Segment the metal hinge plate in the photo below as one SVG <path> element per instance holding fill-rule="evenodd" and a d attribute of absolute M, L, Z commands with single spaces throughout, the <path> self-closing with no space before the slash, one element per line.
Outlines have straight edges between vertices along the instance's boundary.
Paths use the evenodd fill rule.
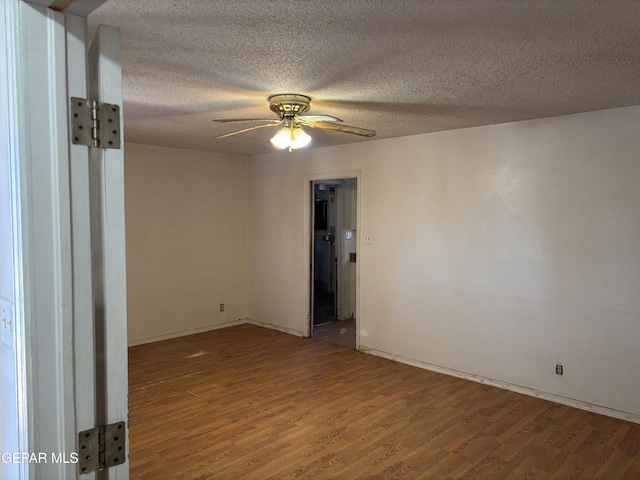
<path fill-rule="evenodd" d="M 99 470 L 101 470 L 124 463 L 126 459 L 126 450 L 125 445 L 126 433 L 125 422 L 117 422 L 117 423 L 96 427 L 92 429 L 80 432 L 78 435 L 78 466 L 80 474 L 84 474 Z"/>
<path fill-rule="evenodd" d="M 84 145 L 97 148 L 108 148 L 119 149 L 121 144 L 120 139 L 120 107 L 117 105 L 108 104 L 75 97 L 70 99 L 72 123 L 72 144 Z"/>

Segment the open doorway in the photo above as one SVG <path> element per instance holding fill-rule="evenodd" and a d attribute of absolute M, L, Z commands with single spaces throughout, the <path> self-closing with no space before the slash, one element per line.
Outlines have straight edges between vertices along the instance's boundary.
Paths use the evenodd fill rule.
<path fill-rule="evenodd" d="M 338 179 L 316 180 L 311 182 L 312 202 L 311 229 L 312 233 L 311 272 L 311 333 L 314 338 L 356 348 L 356 272 L 357 250 L 357 178 Z"/>
<path fill-rule="evenodd" d="M 336 320 L 336 306 L 337 262 L 335 241 L 336 219 L 336 181 L 319 181 L 314 183 L 314 221 L 313 230 L 314 242 L 313 261 L 314 265 L 313 294 L 313 323 L 314 327 Z"/>

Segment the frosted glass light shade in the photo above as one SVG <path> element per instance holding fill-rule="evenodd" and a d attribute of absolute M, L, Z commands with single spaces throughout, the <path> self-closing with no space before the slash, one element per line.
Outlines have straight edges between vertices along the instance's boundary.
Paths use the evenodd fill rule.
<path fill-rule="evenodd" d="M 270 141 L 275 146 L 282 149 L 289 148 L 289 150 L 301 148 L 305 147 L 311 142 L 311 138 L 301 127 L 297 126 L 295 127 L 285 127 L 279 130 Z"/>
<path fill-rule="evenodd" d="M 311 141 L 311 137 L 300 127 L 296 127 L 293 131 L 291 135 L 291 148 L 295 149 L 302 148 L 308 145 Z"/>
<path fill-rule="evenodd" d="M 279 148 L 283 149 L 289 147 L 291 143 L 291 129 L 287 127 L 284 127 L 275 134 L 273 138 L 270 140 L 273 145 Z"/>

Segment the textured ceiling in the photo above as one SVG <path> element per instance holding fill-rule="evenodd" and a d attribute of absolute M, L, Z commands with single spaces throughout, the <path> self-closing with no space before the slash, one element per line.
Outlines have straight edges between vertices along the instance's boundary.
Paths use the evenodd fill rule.
<path fill-rule="evenodd" d="M 213 123 L 211 118 L 274 117 L 266 98 L 273 93 L 300 93 L 313 97 L 310 114 L 329 114 L 343 119 L 346 124 L 377 130 L 377 139 L 640 104 L 640 2 L 636 0 L 435 0 L 431 1 L 315 0 L 148 0 L 142 1 L 110 0 L 89 16 L 90 33 L 101 23 L 122 28 L 125 137 L 126 141 L 240 154 L 256 154 L 275 150 L 268 140 L 277 130 L 266 128 L 223 139 L 214 137 L 251 125 Z M 310 130 L 314 147 L 370 140 L 345 133 Z"/>

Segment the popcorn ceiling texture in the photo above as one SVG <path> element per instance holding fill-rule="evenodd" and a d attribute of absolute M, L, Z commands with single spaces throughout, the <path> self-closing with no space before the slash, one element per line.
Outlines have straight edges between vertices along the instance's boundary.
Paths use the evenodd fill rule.
<path fill-rule="evenodd" d="M 89 16 L 90 33 L 100 24 L 118 25 L 122 33 L 125 141 L 249 155 L 275 150 L 268 140 L 277 130 L 265 128 L 221 140 L 214 137 L 249 125 L 212 123 L 211 118 L 274 117 L 266 98 L 273 93 L 301 93 L 312 97 L 310 114 L 329 114 L 343 119 L 348 124 L 378 131 L 377 139 L 640 104 L 640 3 L 636 0 L 535 0 L 414 1 L 210 0 L 138 1 L 110 0 Z M 371 140 L 342 133 L 311 130 L 313 147 Z"/>

